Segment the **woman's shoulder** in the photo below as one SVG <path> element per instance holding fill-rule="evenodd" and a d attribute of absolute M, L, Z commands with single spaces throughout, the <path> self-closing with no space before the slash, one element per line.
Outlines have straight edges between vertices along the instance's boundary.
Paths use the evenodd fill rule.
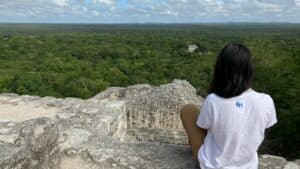
<path fill-rule="evenodd" d="M 251 94 L 248 95 L 248 99 L 246 99 L 250 102 L 248 103 L 252 103 L 256 105 L 262 105 L 259 107 L 272 107 L 274 106 L 274 102 L 273 99 L 270 94 L 263 92 L 257 91 L 253 89 L 251 89 Z"/>
<path fill-rule="evenodd" d="M 256 91 L 255 89 L 251 88 L 249 88 L 241 94 L 240 95 L 229 98 L 224 98 L 220 96 L 216 95 L 218 94 L 212 93 L 208 94 L 205 99 L 206 102 L 225 101 L 236 100 L 246 98 L 248 97 L 249 98 L 262 101 L 262 100 L 273 101 L 272 96 L 268 94 L 263 92 Z"/>
<path fill-rule="evenodd" d="M 263 92 L 255 91 L 253 88 L 252 90 L 254 91 L 255 95 L 254 96 L 258 99 L 269 100 L 267 101 L 273 100 L 273 99 L 270 94 Z"/>
<path fill-rule="evenodd" d="M 219 96 L 214 93 L 212 93 L 208 94 L 205 98 L 205 102 L 212 102 L 218 98 Z"/>

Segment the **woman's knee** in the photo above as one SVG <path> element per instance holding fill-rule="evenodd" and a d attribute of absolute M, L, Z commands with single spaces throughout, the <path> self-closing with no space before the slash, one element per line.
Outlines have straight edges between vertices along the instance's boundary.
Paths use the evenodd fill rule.
<path fill-rule="evenodd" d="M 180 115 L 182 119 L 186 114 L 195 113 L 200 113 L 198 112 L 199 110 L 198 106 L 194 105 L 196 104 L 189 103 L 189 104 L 184 105 L 180 111 Z"/>

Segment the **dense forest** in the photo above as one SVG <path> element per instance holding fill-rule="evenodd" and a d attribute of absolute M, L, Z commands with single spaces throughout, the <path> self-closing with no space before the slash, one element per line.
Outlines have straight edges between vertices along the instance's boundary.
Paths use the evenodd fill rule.
<path fill-rule="evenodd" d="M 0 24 L 0 93 L 8 92 L 44 96 L 89 98 L 111 86 L 126 86 L 134 84 L 148 83 L 154 85 L 169 83 L 174 79 L 187 79 L 197 90 L 198 94 L 205 97 L 207 88 L 212 77 L 214 63 L 219 51 L 229 42 L 241 42 L 250 48 L 253 54 L 255 66 L 255 74 L 253 82 L 253 88 L 258 91 L 268 93 L 273 97 L 275 102 L 279 121 L 277 125 L 268 131 L 266 140 L 260 151 L 266 153 L 279 154 L 289 158 L 300 158 L 300 46 L 300 24 L 275 24 L 229 23 L 225 24 L 139 24 L 100 25 L 94 24 L 89 25 L 71 24 L 67 25 L 59 24 Z M 187 49 L 189 44 L 196 44 L 199 48 L 190 53 Z"/>

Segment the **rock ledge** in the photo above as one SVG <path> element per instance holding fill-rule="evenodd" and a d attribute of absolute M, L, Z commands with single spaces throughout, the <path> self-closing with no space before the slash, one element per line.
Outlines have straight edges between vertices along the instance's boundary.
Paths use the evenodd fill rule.
<path fill-rule="evenodd" d="M 160 86 L 136 85 L 125 88 L 113 87 L 87 100 L 72 98 L 61 99 L 50 97 L 42 97 L 12 94 L 0 94 L 0 168 L 7 169 L 107 169 L 112 168 L 121 169 L 176 168 L 181 169 L 194 168 L 194 163 L 191 159 L 191 154 L 187 144 L 187 139 L 180 122 L 179 111 L 182 106 L 188 103 L 193 103 L 201 106 L 204 99 L 196 95 L 196 90 L 187 81 L 175 80 L 172 83 Z M 294 169 L 299 168 L 299 161 L 289 162 L 281 157 L 266 155 L 262 155 L 260 159 L 260 169 Z"/>

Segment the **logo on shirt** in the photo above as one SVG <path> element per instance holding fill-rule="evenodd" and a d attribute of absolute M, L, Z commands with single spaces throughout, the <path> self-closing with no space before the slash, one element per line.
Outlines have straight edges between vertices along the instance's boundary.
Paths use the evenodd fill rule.
<path fill-rule="evenodd" d="M 238 101 L 235 103 L 236 107 L 241 108 L 243 107 L 243 103 L 240 101 Z"/>

